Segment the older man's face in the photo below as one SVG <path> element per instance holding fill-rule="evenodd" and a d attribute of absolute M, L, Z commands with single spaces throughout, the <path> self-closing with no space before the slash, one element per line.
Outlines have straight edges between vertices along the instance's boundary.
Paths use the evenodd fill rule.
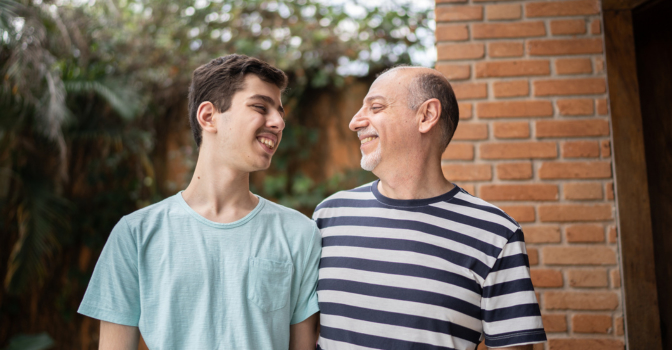
<path fill-rule="evenodd" d="M 403 69 L 389 72 L 378 78 L 372 85 L 364 100 L 363 106 L 352 119 L 349 125 L 350 129 L 358 133 L 361 144 L 362 159 L 361 165 L 365 170 L 374 171 L 379 177 L 384 172 L 392 170 L 397 166 L 403 166 L 403 164 L 397 164 L 403 161 L 402 155 L 408 150 L 408 146 L 417 136 L 417 130 L 415 126 L 414 113 L 408 106 L 408 85 L 412 78 L 412 72 Z"/>

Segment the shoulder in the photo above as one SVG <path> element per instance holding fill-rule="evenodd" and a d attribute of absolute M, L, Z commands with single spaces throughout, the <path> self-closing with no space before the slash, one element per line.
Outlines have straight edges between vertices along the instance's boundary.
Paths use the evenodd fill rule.
<path fill-rule="evenodd" d="M 373 182 L 368 183 L 349 190 L 345 190 L 337 192 L 328 197 L 318 204 L 313 215 L 314 220 L 321 209 L 339 206 L 346 206 L 354 201 L 361 200 L 371 200 L 376 199 L 371 191 L 371 186 Z"/>
<path fill-rule="evenodd" d="M 179 206 L 176 196 L 181 194 L 178 194 L 171 196 L 149 206 L 142 208 L 124 216 L 121 220 L 126 222 L 130 229 L 133 229 L 144 226 L 168 217 L 174 218 L 176 213 L 175 212 L 176 207 Z"/>
<path fill-rule="evenodd" d="M 306 232 L 306 234 L 312 234 L 315 229 L 315 223 L 309 218 L 302 213 L 296 210 L 270 201 L 266 199 L 261 199 L 265 201 L 264 209 L 261 214 L 263 215 L 276 217 L 282 222 L 283 226 L 290 224 L 294 231 Z"/>
<path fill-rule="evenodd" d="M 460 191 L 452 198 L 446 202 L 446 206 L 452 211 L 454 211 L 470 219 L 470 225 L 483 228 L 487 228 L 491 231 L 496 228 L 497 234 L 509 239 L 522 229 L 520 225 L 502 209 L 478 197 L 472 195 L 460 188 Z"/>

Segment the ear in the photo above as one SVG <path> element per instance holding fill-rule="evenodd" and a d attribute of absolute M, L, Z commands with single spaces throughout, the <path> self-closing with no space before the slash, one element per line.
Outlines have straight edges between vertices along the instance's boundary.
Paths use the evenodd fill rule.
<path fill-rule="evenodd" d="M 439 100 L 435 98 L 433 98 L 424 102 L 419 108 L 417 113 L 418 119 L 418 125 L 420 133 L 427 133 L 431 130 L 438 124 L 442 110 L 441 109 L 441 104 Z"/>
<path fill-rule="evenodd" d="M 212 133 L 216 133 L 217 129 L 215 121 L 216 109 L 214 105 L 210 101 L 205 101 L 200 104 L 197 111 L 197 119 L 203 131 L 211 132 Z"/>

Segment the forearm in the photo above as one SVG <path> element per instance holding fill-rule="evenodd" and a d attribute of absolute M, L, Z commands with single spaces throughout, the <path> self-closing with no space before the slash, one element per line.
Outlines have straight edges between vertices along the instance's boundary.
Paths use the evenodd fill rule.
<path fill-rule="evenodd" d="M 137 327 L 134 327 L 117 324 L 104 321 L 101 321 L 99 344 L 99 350 L 137 350 L 138 346 L 140 333 Z"/>
<path fill-rule="evenodd" d="M 318 333 L 319 313 L 316 313 L 309 317 L 305 320 L 297 324 L 290 326 L 290 343 L 289 350 L 314 350 L 317 340 Z"/>

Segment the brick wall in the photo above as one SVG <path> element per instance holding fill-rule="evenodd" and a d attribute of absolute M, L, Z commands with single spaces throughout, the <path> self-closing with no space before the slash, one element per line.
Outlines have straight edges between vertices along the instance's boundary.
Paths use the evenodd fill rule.
<path fill-rule="evenodd" d="M 532 279 L 537 292 L 549 341 L 545 349 L 624 349 L 622 301 L 619 276 L 608 109 L 600 2 L 594 0 L 558 1 L 438 0 L 436 5 L 438 69 L 451 81 L 460 105 L 461 120 L 453 141 L 444 155 L 444 171 L 447 177 L 473 194 L 501 207 L 523 226 L 530 259 Z"/>

